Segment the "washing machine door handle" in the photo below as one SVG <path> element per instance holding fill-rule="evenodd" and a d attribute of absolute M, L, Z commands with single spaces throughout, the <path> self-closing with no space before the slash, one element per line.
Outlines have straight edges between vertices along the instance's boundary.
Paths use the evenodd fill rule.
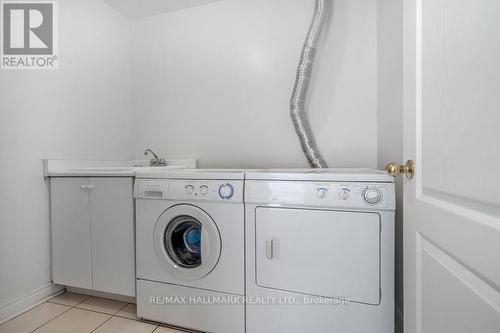
<path fill-rule="evenodd" d="M 210 239 L 208 232 L 207 233 L 207 228 L 202 225 L 201 232 L 201 264 L 207 263 L 208 260 L 211 254 L 211 252 L 210 254 L 211 248 L 209 239 Z"/>

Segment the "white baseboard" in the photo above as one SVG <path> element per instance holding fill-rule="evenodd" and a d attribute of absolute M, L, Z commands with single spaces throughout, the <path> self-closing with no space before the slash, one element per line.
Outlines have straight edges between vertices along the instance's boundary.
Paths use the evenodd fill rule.
<path fill-rule="evenodd" d="M 398 333 L 404 333 L 404 319 L 403 314 L 399 308 L 399 307 L 396 306 L 395 308 L 396 312 L 396 316 L 395 321 L 396 319 L 395 326 L 395 332 Z"/>
<path fill-rule="evenodd" d="M 57 294 L 63 291 L 64 287 L 49 282 L 36 289 L 24 294 L 9 302 L 0 306 L 0 324 L 19 315 L 51 298 Z"/>

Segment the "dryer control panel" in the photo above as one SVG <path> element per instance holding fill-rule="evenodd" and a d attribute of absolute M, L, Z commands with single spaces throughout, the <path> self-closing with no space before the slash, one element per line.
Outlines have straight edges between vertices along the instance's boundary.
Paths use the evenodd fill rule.
<path fill-rule="evenodd" d="M 285 181 L 267 181 L 251 180 L 246 182 L 245 197 L 247 203 L 278 204 L 282 204 L 302 206 L 312 206 L 334 208 L 371 209 L 395 209 L 395 196 L 393 183 L 347 182 L 307 182 Z"/>
<path fill-rule="evenodd" d="M 243 181 L 237 180 L 184 180 L 180 179 L 172 180 L 154 180 L 140 179 L 135 182 L 134 194 L 135 198 L 148 199 L 180 200 L 187 201 L 193 200 L 200 201 L 243 202 Z"/>

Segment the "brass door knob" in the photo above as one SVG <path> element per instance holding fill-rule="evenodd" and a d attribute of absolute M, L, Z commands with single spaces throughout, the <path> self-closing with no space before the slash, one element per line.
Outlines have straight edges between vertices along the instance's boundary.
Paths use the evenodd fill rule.
<path fill-rule="evenodd" d="M 393 162 L 391 162 L 386 165 L 385 170 L 391 175 L 395 177 L 401 175 L 401 174 L 405 174 L 408 179 L 412 179 L 414 175 L 414 162 L 411 160 L 409 160 L 403 165 Z"/>

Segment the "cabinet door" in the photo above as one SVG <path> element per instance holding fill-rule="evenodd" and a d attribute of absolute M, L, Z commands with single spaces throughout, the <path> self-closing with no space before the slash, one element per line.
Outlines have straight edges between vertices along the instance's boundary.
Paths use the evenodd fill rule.
<path fill-rule="evenodd" d="M 134 239 L 134 215 L 132 190 L 133 178 L 90 178 L 91 189 L 90 196 L 92 255 L 92 277 L 94 290 L 129 296 L 135 296 L 135 262 Z"/>
<path fill-rule="evenodd" d="M 51 178 L 51 227 L 52 249 L 52 263 L 53 281 L 58 284 L 88 289 L 92 289 L 91 264 L 91 251 L 89 209 L 89 192 L 87 188 L 89 181 L 87 178 Z"/>

